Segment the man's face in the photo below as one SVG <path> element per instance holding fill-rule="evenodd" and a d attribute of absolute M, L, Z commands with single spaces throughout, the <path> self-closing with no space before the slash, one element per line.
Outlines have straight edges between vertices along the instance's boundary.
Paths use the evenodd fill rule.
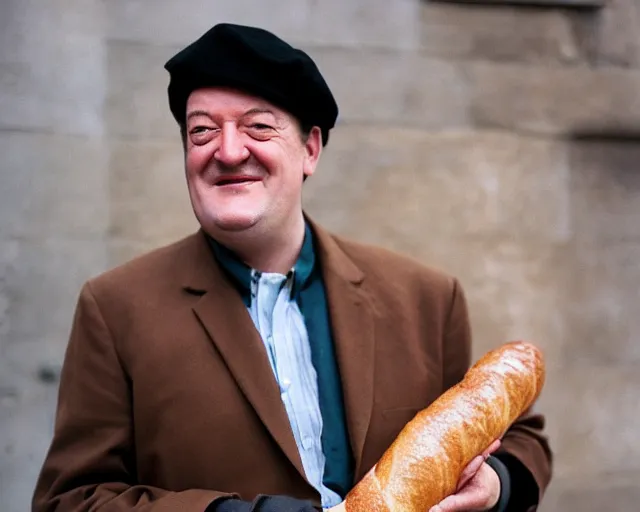
<path fill-rule="evenodd" d="M 245 230 L 257 226 L 262 230 L 284 229 L 291 222 L 291 218 L 301 214 L 301 190 L 303 177 L 313 174 L 321 149 L 321 132 L 315 127 L 305 142 L 302 137 L 298 123 L 292 116 L 262 99 L 233 90 L 218 88 L 207 88 L 194 91 L 188 99 L 186 109 L 185 167 L 190 197 L 195 214 L 203 228 L 212 236 Z"/>

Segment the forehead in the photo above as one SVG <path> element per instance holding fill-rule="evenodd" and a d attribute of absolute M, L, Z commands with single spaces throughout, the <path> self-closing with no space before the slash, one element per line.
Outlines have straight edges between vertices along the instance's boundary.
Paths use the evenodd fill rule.
<path fill-rule="evenodd" d="M 195 111 L 203 111 L 212 114 L 216 114 L 241 115 L 249 110 L 256 109 L 269 111 L 278 117 L 290 117 L 289 114 L 271 103 L 259 97 L 235 89 L 215 87 L 196 89 L 189 95 L 186 106 L 186 114 Z"/>

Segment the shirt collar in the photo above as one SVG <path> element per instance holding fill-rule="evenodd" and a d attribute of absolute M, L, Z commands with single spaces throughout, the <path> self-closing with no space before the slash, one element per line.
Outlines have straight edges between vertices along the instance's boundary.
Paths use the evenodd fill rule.
<path fill-rule="evenodd" d="M 251 303 L 251 289 L 252 269 L 241 260 L 234 252 L 207 235 L 207 239 L 216 259 L 223 269 L 229 276 L 239 291 L 245 304 L 248 308 Z M 293 275 L 292 292 L 291 298 L 297 300 L 301 292 L 311 280 L 315 264 L 315 251 L 313 234 L 309 225 L 305 222 L 305 232 L 303 244 L 297 260 L 288 275 Z"/>

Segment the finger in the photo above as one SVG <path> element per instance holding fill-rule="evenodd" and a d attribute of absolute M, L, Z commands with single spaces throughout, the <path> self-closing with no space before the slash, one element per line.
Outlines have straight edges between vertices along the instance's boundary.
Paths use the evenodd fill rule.
<path fill-rule="evenodd" d="M 456 512 L 466 510 L 475 510 L 481 508 L 484 504 L 484 497 L 476 490 L 472 492 L 463 492 L 448 496 L 448 497 L 443 500 L 436 506 L 435 511 L 440 512 Z"/>
<path fill-rule="evenodd" d="M 443 500 L 437 506 L 432 508 L 430 512 L 451 512 L 463 510 L 467 510 L 464 509 L 460 499 L 458 499 L 458 495 L 451 495 Z"/>
<path fill-rule="evenodd" d="M 483 451 L 483 456 L 485 459 L 490 455 L 499 449 L 500 445 L 501 445 L 501 441 L 499 439 L 494 441 L 493 441 L 489 447 Z"/>
<path fill-rule="evenodd" d="M 457 491 L 461 489 L 477 472 L 488 457 L 499 448 L 501 443 L 500 440 L 495 440 L 481 455 L 474 458 L 465 468 L 460 476 L 456 490 Z"/>
<path fill-rule="evenodd" d="M 465 486 L 468 481 L 475 475 L 482 465 L 486 459 L 482 456 L 477 456 L 467 465 L 460 476 L 458 484 L 456 491 L 460 490 L 461 488 Z"/>

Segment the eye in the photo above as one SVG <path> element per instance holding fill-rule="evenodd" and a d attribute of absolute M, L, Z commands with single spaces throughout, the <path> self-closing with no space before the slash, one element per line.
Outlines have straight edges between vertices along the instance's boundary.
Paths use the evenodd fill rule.
<path fill-rule="evenodd" d="M 189 131 L 189 139 L 192 144 L 199 146 L 205 145 L 215 138 L 217 130 L 219 131 L 216 126 L 197 125 L 192 127 Z"/>
<path fill-rule="evenodd" d="M 275 133 L 275 128 L 269 124 L 257 122 L 255 122 L 246 125 L 246 132 L 249 136 L 255 140 L 262 141 L 266 141 L 273 137 Z"/>
<path fill-rule="evenodd" d="M 193 127 L 190 131 L 190 134 L 197 134 L 206 132 L 206 131 L 211 129 L 211 128 L 204 126 L 195 126 L 197 127 Z"/>

